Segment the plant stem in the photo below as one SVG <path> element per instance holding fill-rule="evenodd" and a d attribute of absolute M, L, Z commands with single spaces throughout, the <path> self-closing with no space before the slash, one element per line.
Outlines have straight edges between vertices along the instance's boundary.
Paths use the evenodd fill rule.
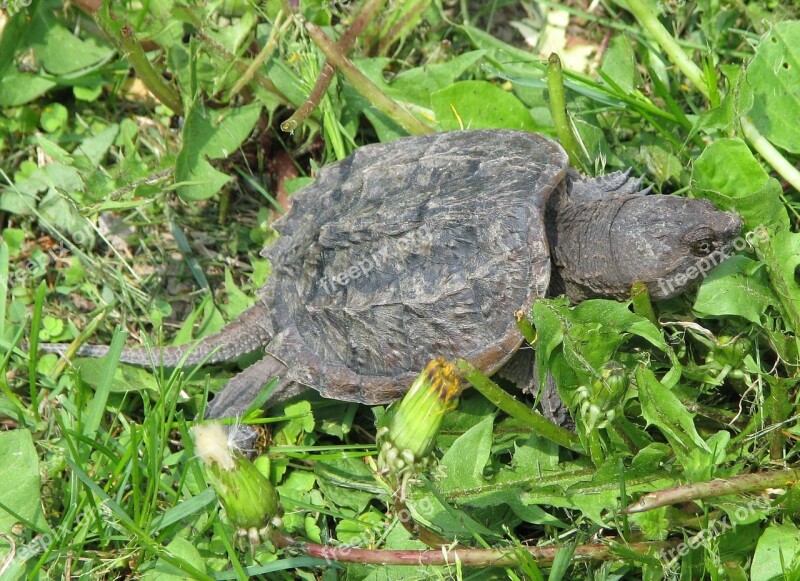
<path fill-rule="evenodd" d="M 216 40 L 208 36 L 204 31 L 204 27 L 202 22 L 191 10 L 184 8 L 176 8 L 177 13 L 188 21 L 196 29 L 198 37 L 210 51 L 226 62 L 232 63 L 240 71 L 244 74 L 252 74 L 252 79 L 264 89 L 274 95 L 284 104 L 289 103 L 288 99 L 275 85 L 268 77 L 257 71 L 249 71 L 249 66 Z"/>
<path fill-rule="evenodd" d="M 184 111 L 179 94 L 164 82 L 160 74 L 155 70 L 147 57 L 143 48 L 136 38 L 133 28 L 128 24 L 115 21 L 111 16 L 110 9 L 106 7 L 92 12 L 93 17 L 110 41 L 120 50 L 124 53 L 137 75 L 156 99 L 178 115 L 183 115 Z M 91 9 L 93 5 L 87 4 L 82 7 L 87 10 Z"/>
<path fill-rule="evenodd" d="M 537 340 L 537 336 L 534 328 L 527 316 L 527 314 L 522 310 L 515 311 L 515 317 L 518 328 L 526 340 L 530 345 L 534 346 Z"/>
<path fill-rule="evenodd" d="M 258 73 L 258 69 L 270 58 L 277 47 L 280 36 L 291 23 L 289 18 L 282 24 L 283 12 L 279 11 L 276 17 L 268 39 L 263 48 L 247 67 L 241 76 L 231 89 L 228 95 L 228 102 L 243 89 L 254 77 Z"/>
<path fill-rule="evenodd" d="M 428 8 L 430 0 L 420 0 L 411 8 L 393 25 L 388 32 L 382 32 L 379 37 L 377 52 L 381 56 L 388 51 L 389 47 L 393 45 L 396 40 L 409 26 L 412 21 Z"/>
<path fill-rule="evenodd" d="M 710 94 L 702 72 L 681 48 L 672 36 L 657 18 L 657 13 L 647 6 L 643 0 L 625 0 L 624 4 L 618 0 L 619 4 L 628 9 L 636 18 L 639 22 L 652 36 L 665 52 L 671 61 L 676 64 L 683 73 L 707 99 Z"/>
<path fill-rule="evenodd" d="M 653 492 L 646 494 L 620 512 L 624 514 L 632 514 L 644 512 L 673 504 L 699 500 L 707 498 L 750 492 L 761 491 L 766 489 L 791 485 L 800 478 L 800 470 L 781 470 L 783 471 L 768 472 L 740 475 L 724 479 L 717 479 L 706 482 L 699 482 Z"/>
<path fill-rule="evenodd" d="M 599 429 L 595 428 L 590 431 L 586 434 L 590 457 L 594 465 L 599 469 L 605 461 L 605 455 L 603 451 L 602 440 Z"/>
<path fill-rule="evenodd" d="M 787 160 L 757 129 L 749 118 L 744 117 L 740 119 L 742 131 L 747 139 L 753 147 L 783 179 L 800 193 L 800 171 Z"/>
<path fill-rule="evenodd" d="M 325 63 L 306 101 L 285 121 L 281 125 L 281 129 L 286 132 L 291 132 L 310 115 L 319 104 L 333 78 L 334 70 L 329 58 Z M 343 54 L 349 52 L 358 37 L 363 30 L 376 16 L 378 12 L 384 5 L 387 0 L 371 0 L 363 8 L 336 44 Z"/>
<path fill-rule="evenodd" d="M 564 428 L 556 425 L 515 399 L 487 377 L 470 363 L 464 360 L 459 360 L 458 365 L 465 375 L 465 379 L 495 405 L 511 416 L 527 425 L 539 435 L 559 445 L 579 453 L 585 453 L 577 436 Z"/>
<path fill-rule="evenodd" d="M 561 61 L 557 53 L 551 53 L 548 59 L 546 77 L 549 95 L 550 112 L 555 124 L 556 133 L 558 140 L 567 153 L 572 166 L 577 168 L 585 173 L 589 169 L 582 154 L 580 146 L 574 134 L 567 112 Z"/>
<path fill-rule="evenodd" d="M 326 56 L 355 88 L 376 107 L 411 135 L 418 135 L 434 133 L 432 129 L 422 123 L 388 96 L 365 76 L 355 66 L 327 36 L 319 27 L 310 22 L 306 22 L 306 29 L 314 42 L 323 52 Z"/>
<path fill-rule="evenodd" d="M 276 530 L 271 537 L 276 547 L 298 550 L 310 556 L 331 561 L 385 565 L 450 565 L 456 562 L 466 566 L 479 566 L 490 567 L 519 565 L 522 559 L 516 552 L 516 546 L 505 549 L 462 549 L 448 550 L 444 547 L 438 550 L 385 550 L 365 549 L 345 546 L 333 547 L 297 540 Z M 574 546 L 573 556 L 588 560 L 610 560 L 620 558 L 613 545 L 597 543 Z M 678 540 L 669 541 L 621 543 L 625 550 L 643 554 L 659 551 L 677 546 Z M 561 546 L 549 546 L 539 547 L 523 546 L 522 548 L 541 564 L 552 563 L 560 551 L 571 550 Z"/>
<path fill-rule="evenodd" d="M 658 326 L 658 322 L 653 309 L 648 288 L 643 282 L 635 282 L 632 286 L 631 293 L 634 312 L 639 315 L 646 318 L 655 325 Z"/>
<path fill-rule="evenodd" d="M 402 525 L 412 537 L 419 540 L 432 548 L 437 549 L 451 545 L 450 542 L 424 527 L 419 525 L 411 516 L 411 513 L 405 502 L 396 491 L 394 505 L 395 513 Z"/>

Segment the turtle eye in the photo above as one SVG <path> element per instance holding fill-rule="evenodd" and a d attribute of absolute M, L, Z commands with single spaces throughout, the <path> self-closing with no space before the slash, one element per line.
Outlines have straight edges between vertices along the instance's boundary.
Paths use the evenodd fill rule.
<path fill-rule="evenodd" d="M 692 246 L 692 252 L 697 256 L 703 257 L 708 255 L 712 253 L 714 249 L 712 240 L 708 238 L 704 238 L 693 243 Z"/>

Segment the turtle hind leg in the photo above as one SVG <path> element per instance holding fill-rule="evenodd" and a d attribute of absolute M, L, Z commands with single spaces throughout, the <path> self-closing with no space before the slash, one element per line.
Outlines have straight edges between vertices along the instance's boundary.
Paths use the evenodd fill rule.
<path fill-rule="evenodd" d="M 269 407 L 300 393 L 307 388 L 285 378 L 288 370 L 286 366 L 273 356 L 265 353 L 264 357 L 229 380 L 223 389 L 212 400 L 206 411 L 205 418 L 210 419 L 217 419 L 225 417 L 240 417 L 248 410 L 259 395 L 263 387 L 275 377 L 279 380 L 266 399 L 265 407 Z"/>

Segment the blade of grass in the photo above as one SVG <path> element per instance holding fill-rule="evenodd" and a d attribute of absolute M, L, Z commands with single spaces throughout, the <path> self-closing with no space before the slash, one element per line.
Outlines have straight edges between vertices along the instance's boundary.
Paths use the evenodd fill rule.
<path fill-rule="evenodd" d="M 191 565 L 169 553 L 164 547 L 153 541 L 150 535 L 136 524 L 122 507 L 104 491 L 97 484 L 72 458 L 66 458 L 67 464 L 83 485 L 97 497 L 106 508 L 119 522 L 126 530 L 134 536 L 144 549 L 151 551 L 166 562 L 184 572 L 191 575 L 195 578 L 204 581 L 215 581 L 215 578 L 203 572 Z"/>
<path fill-rule="evenodd" d="M 83 424 L 82 435 L 91 439 L 95 439 L 104 413 L 105 413 L 108 399 L 114 375 L 119 364 L 119 358 L 125 342 L 126 333 L 121 327 L 117 326 L 112 337 L 104 369 L 89 408 L 88 414 Z M 92 449 L 86 445 L 81 457 L 87 460 Z"/>
<path fill-rule="evenodd" d="M 42 310 L 46 288 L 46 283 L 42 281 L 35 292 L 35 297 L 31 327 L 30 344 L 29 351 L 31 355 L 28 362 L 28 371 L 29 387 L 31 402 L 30 406 L 36 421 L 40 421 L 39 410 L 39 402 L 36 385 L 36 370 L 38 359 L 36 355 L 40 328 L 42 319 Z"/>
<path fill-rule="evenodd" d="M 9 248 L 5 241 L 0 239 L 0 321 L 0 337 L 4 337 L 5 325 L 5 318 L 8 290 L 9 292 L 9 278 L 8 274 L 9 268 Z"/>

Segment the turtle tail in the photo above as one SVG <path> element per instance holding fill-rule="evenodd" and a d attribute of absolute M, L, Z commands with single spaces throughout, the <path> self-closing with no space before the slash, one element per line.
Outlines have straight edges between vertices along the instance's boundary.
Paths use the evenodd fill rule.
<path fill-rule="evenodd" d="M 217 333 L 203 338 L 196 342 L 184 345 L 164 347 L 160 350 L 139 348 L 123 348 L 119 362 L 142 366 L 152 366 L 175 367 L 179 365 L 196 365 L 200 363 L 215 363 L 231 360 L 265 346 L 271 338 L 271 332 L 269 328 L 270 314 L 264 304 L 259 301 L 252 307 L 243 312 L 238 318 L 225 326 Z M 88 357 L 101 357 L 108 354 L 110 347 L 98 345 L 85 345 L 78 348 L 74 355 Z M 72 345 L 64 343 L 43 343 L 38 345 L 39 351 L 61 354 L 65 354 Z"/>

